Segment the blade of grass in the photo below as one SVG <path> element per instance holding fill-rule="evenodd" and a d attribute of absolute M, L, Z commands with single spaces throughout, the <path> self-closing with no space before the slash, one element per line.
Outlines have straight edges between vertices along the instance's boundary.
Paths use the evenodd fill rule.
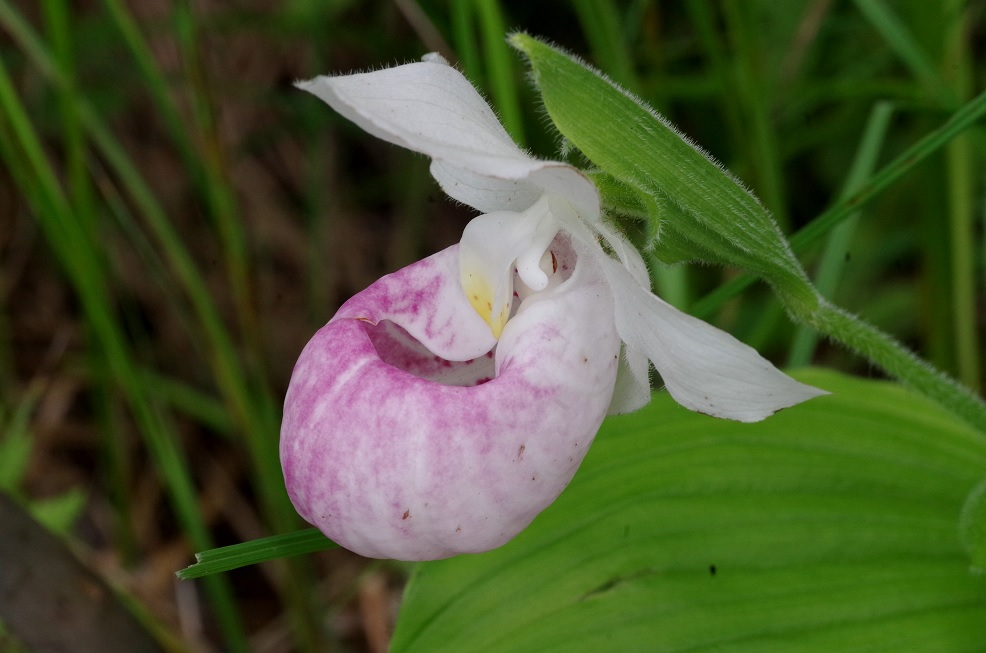
<path fill-rule="evenodd" d="M 58 93 L 58 108 L 61 131 L 61 142 L 65 153 L 69 193 L 73 204 L 83 211 L 88 220 L 92 214 L 92 188 L 87 171 L 85 143 L 82 130 L 72 111 L 70 97 L 78 92 L 78 88 L 74 66 L 74 57 L 69 9 L 65 0 L 43 0 L 42 8 L 51 45 L 52 54 L 60 69 L 65 72 L 66 86 Z"/>
<path fill-rule="evenodd" d="M 76 216 L 62 193 L 55 173 L 47 162 L 39 141 L 2 62 L 0 60 L 0 102 L 3 130 L 11 135 L 0 139 L 3 156 L 32 208 L 75 289 L 90 329 L 122 391 L 127 397 L 137 424 L 144 435 L 183 528 L 197 548 L 210 547 L 211 538 L 199 512 L 194 486 L 188 473 L 188 466 L 170 433 L 165 417 L 148 398 L 126 345 L 126 338 L 113 318 L 112 304 L 106 293 L 105 275 L 94 239 L 95 235 Z M 214 578 L 206 586 L 227 646 L 234 651 L 248 651 L 245 634 L 229 585 L 221 578 Z"/>
<path fill-rule="evenodd" d="M 250 368 L 256 379 L 267 379 L 262 368 L 263 362 L 260 325 L 252 301 L 254 285 L 250 277 L 249 249 L 246 236 L 236 203 L 234 189 L 230 186 L 225 150 L 219 134 L 209 82 L 201 58 L 199 42 L 200 38 L 196 18 L 188 0 L 180 0 L 173 4 L 175 31 L 193 111 L 195 132 L 200 143 L 198 150 L 207 190 L 204 194 L 209 211 L 216 223 L 233 297 L 240 323 L 242 336 L 250 353 Z M 154 64 L 153 69 L 159 72 L 159 68 Z M 120 0 L 110 0 L 118 4 Z"/>
<path fill-rule="evenodd" d="M 691 23 L 694 27 L 697 38 L 716 84 L 718 96 L 731 97 L 731 74 L 727 57 L 713 11 L 712 5 L 704 0 L 686 0 L 685 7 Z M 743 139 L 743 128 L 740 118 L 730 101 L 721 103 L 723 110 L 721 114 L 731 141 L 733 151 L 741 151 Z"/>
<path fill-rule="evenodd" d="M 233 425 L 222 403 L 207 393 L 201 391 L 182 381 L 164 375 L 154 370 L 146 368 L 140 371 L 143 383 L 154 392 L 155 397 L 179 412 L 189 416 L 213 431 L 228 437 L 233 437 Z"/>
<path fill-rule="evenodd" d="M 239 544 L 204 551 L 196 554 L 196 563 L 175 573 L 180 580 L 199 578 L 267 561 L 312 553 L 333 548 L 338 546 L 315 528 L 303 530 L 259 539 Z"/>
<path fill-rule="evenodd" d="M 507 32 L 503 11 L 499 0 L 476 0 L 476 5 L 486 64 L 488 70 L 492 97 L 502 123 L 516 142 L 522 146 L 526 144 L 524 124 L 517 91 L 516 62 L 505 40 Z"/>
<path fill-rule="evenodd" d="M 200 165 L 208 192 L 204 193 L 208 208 L 216 223 L 243 337 L 251 355 L 239 373 L 245 377 L 255 379 L 254 392 L 269 398 L 265 384 L 260 326 L 252 302 L 253 295 L 246 235 L 238 218 L 233 189 L 230 185 L 224 150 L 217 128 L 214 107 L 200 53 L 200 32 L 193 9 L 187 0 L 181 0 L 174 5 L 175 28 L 193 110 L 194 124 L 202 160 Z M 310 574 L 296 564 L 287 564 L 289 578 L 279 587 L 288 603 L 301 650 L 314 651 L 318 649 L 316 617 L 306 597 L 311 594 Z M 278 459 L 269 448 L 258 443 L 251 451 L 255 468 L 264 466 L 267 473 L 260 480 L 261 493 L 268 499 L 264 516 L 278 531 L 294 525 L 293 512 L 282 505 L 272 505 L 271 495 L 283 494 Z M 145 74 L 156 75 L 156 87 L 164 89 L 165 81 L 132 17 L 124 11 L 117 0 L 111 0 L 118 8 L 117 15 L 127 22 L 126 29 L 135 36 L 129 40 L 136 54 L 143 52 Z M 252 422 L 274 426 L 257 435 L 257 440 L 270 439 L 269 434 L 276 432 L 277 412 L 261 405 L 248 419 Z M 175 117 L 178 112 L 173 103 L 168 103 L 170 94 L 158 98 Z M 199 401 L 188 408 L 205 408 Z M 189 398 L 188 392 L 172 398 Z M 181 139 L 180 128 L 174 138 Z"/>
<path fill-rule="evenodd" d="M 748 138 L 743 151 L 751 152 L 757 192 L 782 229 L 786 231 L 789 221 L 787 217 L 787 206 L 781 172 L 782 164 L 775 136 L 776 131 L 771 124 L 770 113 L 771 90 L 761 72 L 764 68 L 760 60 L 760 40 L 753 25 L 753 19 L 749 14 L 753 4 L 727 0 L 723 5 L 727 33 L 732 45 L 734 73 L 731 94 L 738 109 L 744 116 L 740 121 Z"/>
<path fill-rule="evenodd" d="M 974 223 L 975 205 L 975 180 L 972 139 L 969 134 L 963 134 L 949 143 L 946 153 L 950 253 L 949 257 L 951 284 L 952 324 L 956 367 L 959 378 L 972 388 L 979 389 L 981 380 L 980 362 L 981 358 L 978 333 L 975 257 L 976 227 Z M 941 67 L 943 81 L 955 97 L 965 99 L 970 95 L 972 88 L 972 67 L 968 42 L 970 30 L 968 10 L 964 10 L 965 1 L 950 0 L 944 10 L 945 15 L 955 17 L 946 31 Z"/>
<path fill-rule="evenodd" d="M 973 368 L 977 361 L 975 337 L 967 334 L 968 309 L 974 298 L 970 291 L 968 260 L 971 250 L 968 234 L 969 213 L 956 192 L 963 182 L 961 169 L 953 167 L 961 160 L 961 138 L 946 147 L 944 163 L 936 173 L 940 178 L 933 183 L 939 190 L 934 206 L 947 205 L 947 229 L 942 229 L 938 216 L 926 215 L 924 222 L 923 247 L 927 311 L 925 318 L 929 355 L 941 366 L 951 370 L 972 387 L 978 387 L 978 374 Z M 883 0 L 855 0 L 856 8 L 883 39 L 889 48 L 905 66 L 924 93 L 923 101 L 949 108 L 955 108 L 968 94 L 961 96 L 940 71 L 926 44 L 944 43 L 946 51 L 950 37 L 955 44 L 955 28 L 962 29 L 962 2 L 950 5 L 943 3 L 897 3 L 893 8 Z M 941 71 L 949 71 L 946 52 L 944 52 Z M 935 25 L 925 31 L 924 44 L 920 38 L 924 25 Z M 898 15 L 905 12 L 911 20 L 910 25 Z"/>
<path fill-rule="evenodd" d="M 946 200 L 948 204 L 948 234 L 941 244 L 941 253 L 934 259 L 944 271 L 931 281 L 936 285 L 934 296 L 943 298 L 943 310 L 950 314 L 935 323 L 941 326 L 935 330 L 942 354 L 965 384 L 978 389 L 980 381 L 978 338 L 976 332 L 975 301 L 973 204 L 969 136 L 963 136 L 950 143 L 945 152 Z M 941 30 L 944 34 L 941 67 L 937 66 L 904 21 L 882 0 L 854 0 L 857 8 L 878 32 L 926 91 L 942 106 L 953 107 L 969 96 L 970 89 L 968 65 L 965 61 L 965 36 L 967 29 L 968 10 L 964 1 L 951 2 L 936 6 L 934 16 L 945 22 Z"/>
<path fill-rule="evenodd" d="M 635 69 L 629 45 L 621 27 L 621 22 L 615 5 L 612 0 L 573 0 L 573 5 L 583 32 L 586 36 L 597 66 L 604 71 L 615 81 L 636 93 L 640 93 L 640 83 Z"/>
<path fill-rule="evenodd" d="M 910 70 L 919 83 L 944 106 L 953 107 L 957 105 L 957 96 L 942 79 L 932 60 L 911 33 L 906 24 L 881 0 L 854 0 L 856 7 L 884 39 L 891 48 Z"/>
<path fill-rule="evenodd" d="M 466 77 L 481 88 L 485 87 L 484 76 L 480 60 L 480 54 L 473 29 L 474 15 L 473 0 L 453 0 L 450 7 L 452 37 L 455 49 L 459 59 L 459 63 Z"/>
<path fill-rule="evenodd" d="M 174 9 L 177 39 L 186 78 L 190 83 L 182 90 L 187 90 L 192 107 L 193 121 L 185 120 L 179 111 L 167 78 L 156 61 L 137 21 L 120 0 L 103 0 L 103 5 L 137 65 L 145 85 L 172 141 L 176 146 L 195 188 L 204 201 L 207 213 L 216 225 L 237 316 L 250 358 L 254 378 L 263 379 L 259 324 L 252 302 L 247 239 L 239 219 L 234 193 L 230 185 L 224 153 L 197 45 L 197 29 L 191 8 L 184 2 L 177 3 Z"/>
<path fill-rule="evenodd" d="M 69 196 L 73 211 L 93 234 L 98 230 L 93 188 L 86 160 L 87 152 L 83 131 L 72 108 L 72 97 L 78 93 L 78 82 L 73 49 L 72 21 L 68 4 L 63 0 L 44 0 L 42 6 L 53 57 L 66 78 L 66 85 L 56 91 L 59 111 L 62 144 L 66 161 Z M 128 507 L 130 470 L 124 449 L 126 445 L 123 438 L 118 437 L 114 419 L 116 398 L 107 366 L 102 362 L 101 353 L 91 348 L 88 352 L 94 410 L 100 431 L 100 455 L 105 467 L 110 496 L 116 512 L 115 539 L 125 559 L 132 559 L 137 549 L 131 517 Z"/>
<path fill-rule="evenodd" d="M 263 405 L 273 403 L 269 395 L 253 391 L 239 363 L 234 343 L 222 320 L 202 276 L 184 243 L 138 170 L 112 133 L 83 96 L 73 96 L 74 110 L 87 135 L 124 187 L 160 246 L 199 321 L 206 351 L 218 385 L 238 425 L 242 429 L 260 485 L 264 513 L 275 530 L 289 530 L 295 524 L 294 513 L 284 489 L 276 449 L 277 413 Z M 0 2 L 0 21 L 46 78 L 61 89 L 67 82 L 31 28 L 7 1 Z"/>
<path fill-rule="evenodd" d="M 0 490 L 15 494 L 27 470 L 33 443 L 33 439 L 30 427 L 30 419 L 40 399 L 43 388 L 42 384 L 38 379 L 34 379 L 10 409 L 0 402 Z"/>
<path fill-rule="evenodd" d="M 157 63 L 137 21 L 120 0 L 103 0 L 103 5 L 137 65 L 146 86 L 172 140 L 175 144 L 193 183 L 217 229 L 242 335 L 247 345 L 254 378 L 263 379 L 260 336 L 262 332 L 251 299 L 253 286 L 249 273 L 249 254 L 246 235 L 239 219 L 234 192 L 230 185 L 226 161 L 198 48 L 197 28 L 192 10 L 187 2 L 178 2 L 174 8 L 177 40 L 188 84 L 185 88 L 188 92 L 194 120 L 188 121 L 182 117 L 174 100 L 167 78 Z"/>
<path fill-rule="evenodd" d="M 933 154 L 939 151 L 955 137 L 973 125 L 986 114 L 986 91 L 961 107 L 951 115 L 947 121 L 908 148 L 874 175 L 859 191 L 843 201 L 838 201 L 790 238 L 793 251 L 801 253 L 816 243 L 827 233 L 885 190 L 894 184 Z M 692 311 L 697 317 L 709 318 L 727 301 L 737 295 L 757 280 L 751 275 L 743 274 L 724 284 L 692 305 Z"/>
<path fill-rule="evenodd" d="M 890 103 L 880 102 L 872 109 L 853 161 L 838 200 L 844 201 L 859 189 L 872 174 L 884 141 L 894 109 Z M 858 210 L 831 230 L 815 275 L 815 286 L 824 297 L 831 298 L 837 288 L 860 216 Z M 800 367 L 809 364 L 818 341 L 817 335 L 805 326 L 799 326 L 792 344 L 788 362 L 789 367 Z"/>
<path fill-rule="evenodd" d="M 437 52 L 450 61 L 453 55 L 450 47 L 427 13 L 416 0 L 392 0 L 423 46 L 433 52 Z"/>
<path fill-rule="evenodd" d="M 277 426 L 279 417 L 269 394 L 262 390 L 261 383 L 248 384 L 246 379 L 263 377 L 253 371 L 249 372 L 239 363 L 233 342 L 221 319 L 205 283 L 183 243 L 150 189 L 115 138 L 90 105 L 78 96 L 71 96 L 78 119 L 141 213 L 187 295 L 198 318 L 205 341 L 202 349 L 210 354 L 210 361 L 226 402 L 230 405 L 235 421 L 247 436 L 246 443 L 254 467 L 264 517 L 274 532 L 295 528 L 297 518 L 284 489 L 277 451 Z M 316 650 L 315 617 L 305 597 L 310 594 L 310 575 L 298 561 L 287 564 L 289 575 L 279 588 L 293 608 L 291 613 L 304 650 Z M 61 89 L 67 84 L 65 77 L 20 16 L 5 3 L 0 6 L 0 18 L 39 67 Z M 152 75 L 156 68 L 145 62 L 145 71 Z M 207 175 L 206 182 L 220 184 L 221 180 Z M 159 86 L 164 89 L 164 82 L 159 78 Z M 259 328 L 253 327 L 254 332 L 259 334 Z"/>

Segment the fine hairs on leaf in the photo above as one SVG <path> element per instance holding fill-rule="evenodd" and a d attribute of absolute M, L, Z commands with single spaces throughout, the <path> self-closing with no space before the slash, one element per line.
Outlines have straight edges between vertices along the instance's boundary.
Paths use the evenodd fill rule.
<path fill-rule="evenodd" d="M 573 56 L 526 34 L 516 33 L 508 40 L 528 58 L 545 106 L 559 130 L 599 168 L 644 196 L 668 196 L 664 206 L 675 207 L 649 219 L 661 219 L 660 234 L 680 233 L 681 239 L 672 238 L 674 257 L 681 257 L 683 248 L 698 258 L 717 263 L 734 265 L 763 278 L 773 287 L 792 319 L 810 327 L 868 358 L 890 375 L 936 401 L 986 434 L 986 403 L 963 386 L 937 370 L 878 329 L 824 301 L 808 279 L 783 235 L 759 202 L 734 177 L 683 136 L 649 106 Z M 978 98 L 957 111 L 948 124 L 955 123 L 961 114 L 976 113 L 981 102 Z M 868 187 L 882 183 L 886 174 L 878 173 Z M 613 118 L 602 125 L 594 116 L 605 115 Z M 941 148 L 948 140 L 940 137 L 934 147 Z"/>

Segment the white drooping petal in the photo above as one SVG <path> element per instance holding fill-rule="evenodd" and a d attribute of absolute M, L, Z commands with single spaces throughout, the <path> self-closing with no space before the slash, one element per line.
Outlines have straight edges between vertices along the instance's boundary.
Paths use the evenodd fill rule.
<path fill-rule="evenodd" d="M 452 67 L 436 62 L 417 62 L 370 72 L 339 76 L 320 76 L 306 82 L 299 82 L 298 87 L 316 95 L 345 117 L 379 138 L 441 160 L 456 161 L 477 172 L 486 169 L 501 170 L 505 178 L 524 178 L 531 160 L 514 142 L 502 126 L 494 113 L 468 80 Z"/>
<path fill-rule="evenodd" d="M 604 222 L 601 221 L 592 225 L 593 230 L 601 236 L 607 245 L 611 247 L 623 265 L 638 284 L 644 288 L 650 288 L 650 277 L 645 263 L 638 250 L 623 237 Z"/>
<path fill-rule="evenodd" d="M 322 76 L 298 84 L 299 88 L 311 92 L 366 131 L 384 140 L 426 155 L 434 159 L 433 172 L 445 191 L 454 198 L 482 211 L 499 210 L 522 210 L 545 191 L 565 197 L 591 220 L 598 219 L 599 203 L 595 186 L 574 167 L 558 162 L 535 159 L 519 148 L 500 124 L 492 110 L 468 80 L 455 68 L 436 61 L 424 61 L 366 73 L 334 77 Z M 517 184 L 482 183 L 483 177 Z M 506 198 L 514 198 L 516 206 L 501 206 Z"/>
<path fill-rule="evenodd" d="M 649 376 L 650 361 L 645 354 L 624 345 L 624 349 L 620 360 L 614 392 L 608 411 L 608 415 L 613 415 L 630 413 L 640 409 L 649 403 L 651 396 L 651 390 Z"/>
<path fill-rule="evenodd" d="M 524 180 L 495 178 L 475 173 L 439 160 L 433 160 L 429 170 L 445 193 L 457 201 L 474 208 L 483 213 L 490 213 L 500 211 L 521 211 L 533 205 L 543 194 L 544 190 Z"/>
<path fill-rule="evenodd" d="M 746 422 L 759 421 L 782 409 L 826 393 L 821 390 L 798 382 L 779 371 L 752 348 L 724 332 L 671 306 L 638 284 L 624 266 L 598 249 L 597 258 L 604 270 L 615 300 L 617 330 L 629 351 L 645 352 L 660 373 L 670 394 L 681 405 L 691 410 L 717 417 Z"/>
<path fill-rule="evenodd" d="M 538 162 L 542 164 L 530 174 L 529 180 L 557 200 L 564 200 L 575 212 L 581 220 L 591 223 L 599 223 L 601 214 L 599 193 L 594 184 L 577 169 L 569 165 L 556 162 Z"/>

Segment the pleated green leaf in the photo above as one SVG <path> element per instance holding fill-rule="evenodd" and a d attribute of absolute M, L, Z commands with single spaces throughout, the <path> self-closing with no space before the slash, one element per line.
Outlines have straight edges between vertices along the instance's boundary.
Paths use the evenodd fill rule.
<path fill-rule="evenodd" d="M 643 412 L 608 419 L 569 489 L 517 539 L 493 552 L 420 565 L 408 587 L 393 641 L 394 652 L 657 651 L 878 651 L 939 652 L 983 651 L 986 646 L 986 576 L 970 571 L 970 559 L 960 540 L 958 524 L 964 501 L 986 474 L 986 439 L 929 402 L 893 384 L 858 379 L 812 370 L 798 378 L 834 393 L 788 410 L 758 424 L 738 424 L 687 412 L 661 392 Z"/>

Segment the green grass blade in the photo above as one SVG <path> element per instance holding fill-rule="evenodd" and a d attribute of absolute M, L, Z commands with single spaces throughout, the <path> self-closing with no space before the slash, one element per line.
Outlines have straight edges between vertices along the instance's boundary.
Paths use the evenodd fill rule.
<path fill-rule="evenodd" d="M 295 528 L 298 520 L 285 492 L 277 452 L 278 412 L 260 380 L 250 384 L 247 379 L 264 379 L 255 367 L 261 356 L 255 355 L 253 364 L 245 365 L 239 359 L 236 346 L 221 317 L 201 274 L 169 218 L 119 142 L 83 96 L 66 94 L 78 121 L 139 212 L 188 300 L 198 321 L 198 331 L 192 334 L 202 352 L 206 352 L 220 390 L 237 427 L 242 433 L 256 473 L 254 477 L 262 512 L 269 527 L 276 532 Z M 239 229 L 231 203 L 223 199 L 232 195 L 221 173 L 217 153 L 211 165 L 191 164 L 191 170 L 201 170 L 207 186 L 214 190 L 205 197 L 211 198 L 211 210 L 217 217 L 227 260 L 239 260 L 230 275 L 236 287 L 235 276 L 240 275 L 240 296 L 245 298 L 246 253 L 234 231 Z M 35 64 L 60 91 L 69 88 L 69 82 L 29 26 L 7 3 L 0 4 L 0 18 Z M 289 603 L 293 605 L 292 616 L 298 620 L 294 629 L 306 650 L 313 650 L 314 617 L 308 608 L 307 589 L 310 575 L 295 564 L 290 564 L 286 581 L 280 587 Z M 129 36 L 132 51 L 141 60 L 144 74 L 162 94 L 167 88 L 135 26 L 119 4 L 108 0 L 110 9 L 115 8 L 118 22 Z M 172 130 L 182 131 L 176 112 L 166 96 L 159 100 L 165 118 L 171 115 Z M 240 316 L 246 326 L 253 322 L 244 307 L 250 300 L 241 303 Z M 255 325 L 246 328 L 257 339 L 262 331 Z M 185 140 L 180 134 L 174 134 L 177 142 Z M 253 350 L 259 352 L 259 339 Z M 216 135 L 209 124 L 206 130 Z"/>
<path fill-rule="evenodd" d="M 726 0 L 723 6 L 727 33 L 733 47 L 735 82 L 731 89 L 735 104 L 741 113 L 747 139 L 744 150 L 751 153 L 753 178 L 751 180 L 757 192 L 782 229 L 786 231 L 788 226 L 787 205 L 781 171 L 782 164 L 776 139 L 776 130 L 771 123 L 771 94 L 768 82 L 763 73 L 758 32 L 752 12 L 754 4 L 737 0 Z"/>
<path fill-rule="evenodd" d="M 121 389 L 127 396 L 134 416 L 165 483 L 183 529 L 198 547 L 210 547 L 211 538 L 199 512 L 195 488 L 188 474 L 188 466 L 169 429 L 166 418 L 147 397 L 119 326 L 112 318 L 113 313 L 106 289 L 105 276 L 92 231 L 77 218 L 62 193 L 55 174 L 45 158 L 40 142 L 14 89 L 4 65 L 0 61 L 0 108 L 12 137 L 0 139 L 3 145 L 2 155 L 17 176 L 16 180 L 27 198 L 74 285 L 89 326 Z M 229 586 L 220 578 L 206 585 L 228 647 L 235 651 L 247 651 L 245 633 Z M 11 147 L 15 139 L 19 149 Z"/>
<path fill-rule="evenodd" d="M 72 23 L 69 6 L 64 0 L 44 0 L 42 6 L 53 58 L 67 83 L 56 91 L 61 129 L 60 133 L 67 171 L 68 196 L 74 213 L 90 232 L 96 233 L 100 229 L 92 181 L 87 163 L 88 152 L 83 129 L 74 111 L 72 98 L 80 92 L 74 49 Z M 105 464 L 107 481 L 118 521 L 116 533 L 120 548 L 128 560 L 136 549 L 130 513 L 126 506 L 128 493 L 126 489 L 129 471 L 125 453 L 125 442 L 117 436 L 117 425 L 113 422 L 115 395 L 110 371 L 103 362 L 100 351 L 91 348 L 88 353 L 91 363 L 93 388 L 92 393 L 94 409 L 101 433 L 101 457 Z"/>
<path fill-rule="evenodd" d="M 573 5 L 581 27 L 586 36 L 597 65 L 618 83 L 636 93 L 640 92 L 640 82 L 634 66 L 630 46 L 621 27 L 621 20 L 613 0 L 573 0 Z"/>
<path fill-rule="evenodd" d="M 881 102 L 876 105 L 871 112 L 853 162 L 838 199 L 844 201 L 859 189 L 874 169 L 886 135 L 894 109 L 891 104 Z M 831 299 L 837 288 L 856 229 L 859 218 L 858 211 L 830 231 L 815 277 L 814 282 L 821 295 Z M 805 326 L 799 326 L 793 341 L 788 362 L 789 367 L 801 367 L 810 363 L 818 338 L 816 334 Z"/>
<path fill-rule="evenodd" d="M 267 561 L 312 553 L 337 547 L 338 545 L 328 539 L 317 529 L 313 528 L 286 534 L 282 534 L 238 544 L 205 551 L 196 554 L 196 563 L 175 573 L 180 580 L 187 580 L 203 577 Z"/>
<path fill-rule="evenodd" d="M 246 381 L 247 376 L 239 363 L 234 343 L 221 318 L 203 278 L 184 243 L 165 212 L 125 151 L 89 103 L 82 96 L 74 96 L 74 109 L 89 138 L 121 182 L 159 244 L 178 282 L 184 290 L 199 321 L 205 349 L 219 387 L 239 427 L 243 430 L 260 485 L 265 513 L 276 530 L 289 530 L 294 524 L 293 512 L 284 489 L 276 449 L 277 423 L 266 418 L 277 414 L 262 405 L 272 401 L 266 394 L 254 392 Z M 67 82 L 31 28 L 7 2 L 0 2 L 0 20 L 42 73 L 59 88 L 65 87 Z"/>
<path fill-rule="evenodd" d="M 213 431 L 229 438 L 234 435 L 234 427 L 229 415 L 222 403 L 212 396 L 180 380 L 163 375 L 151 369 L 143 369 L 140 373 L 144 384 L 153 392 L 155 397 L 178 412 L 186 415 Z"/>
<path fill-rule="evenodd" d="M 920 83 L 945 106 L 952 106 L 956 104 L 957 96 L 943 81 L 934 63 L 910 32 L 906 24 L 881 0 L 853 0 L 860 12 L 880 34 L 891 48 L 905 64 Z"/>
<path fill-rule="evenodd" d="M 224 153 L 217 129 L 213 106 L 198 50 L 198 32 L 193 13 L 187 2 L 176 3 L 174 10 L 177 39 L 185 74 L 189 83 L 186 87 L 192 107 L 193 118 L 191 122 L 182 117 L 173 98 L 174 93 L 133 16 L 120 0 L 103 0 L 103 4 L 137 65 L 143 82 L 148 90 L 172 140 L 176 145 L 195 187 L 205 203 L 206 209 L 216 225 L 242 333 L 252 352 L 251 364 L 255 367 L 261 363 L 259 336 L 261 332 L 251 300 L 247 238 L 239 218 L 233 190 L 228 180 Z M 252 374 L 258 379 L 264 376 L 256 371 Z"/>
<path fill-rule="evenodd" d="M 949 225 L 952 320 L 956 370 L 960 380 L 977 390 L 981 384 L 981 354 L 977 310 L 976 255 L 977 226 L 974 219 L 976 208 L 976 152 L 971 134 L 963 134 L 951 142 L 946 151 L 948 212 Z M 956 18 L 946 31 L 941 64 L 944 83 L 951 89 L 956 97 L 967 99 L 973 88 L 973 67 L 969 41 L 971 30 L 971 9 L 966 11 L 964 0 L 950 0 L 943 12 Z M 979 151 L 979 166 L 984 162 Z"/>
<path fill-rule="evenodd" d="M 35 379 L 27 388 L 23 395 L 12 407 L 8 408 L 4 403 L 0 403 L 0 490 L 15 495 L 27 470 L 33 445 L 33 438 L 30 427 L 31 416 L 40 398 L 43 385 Z"/>
<path fill-rule="evenodd" d="M 233 298 L 241 324 L 242 335 L 251 352 L 250 371 L 255 378 L 266 378 L 261 372 L 262 361 L 261 329 L 252 299 L 253 282 L 250 276 L 249 250 L 247 238 L 235 199 L 235 191 L 230 185 L 225 152 L 219 133 L 210 86 L 202 61 L 196 18 L 188 0 L 180 0 L 174 4 L 176 31 L 195 121 L 195 130 L 202 144 L 198 151 L 204 173 L 206 187 L 205 200 L 216 223 Z"/>
<path fill-rule="evenodd" d="M 703 0 L 686 0 L 684 5 L 695 32 L 698 43 L 710 69 L 718 94 L 727 97 L 732 95 L 732 77 L 729 58 L 727 55 L 714 12 L 713 4 Z M 743 136 L 743 126 L 738 112 L 733 109 L 732 103 L 722 103 L 721 114 L 734 151 L 741 151 Z"/>
<path fill-rule="evenodd" d="M 516 142 L 522 146 L 526 144 L 524 124 L 519 100 L 516 63 L 505 40 L 507 29 L 502 7 L 499 0 L 476 0 L 477 16 L 482 39 L 493 102 L 498 111 L 501 122 Z"/>
<path fill-rule="evenodd" d="M 806 226 L 793 235 L 790 240 L 793 251 L 800 253 L 816 243 L 827 233 L 913 170 L 930 156 L 943 149 L 945 145 L 986 115 L 986 91 L 956 110 L 946 122 L 911 146 L 880 170 L 856 193 L 846 200 L 837 202 Z M 724 284 L 693 304 L 691 312 L 700 317 L 709 318 L 727 301 L 737 295 L 756 281 L 755 276 L 744 274 Z"/>
<path fill-rule="evenodd" d="M 474 22 L 474 0 L 453 0 L 450 7 L 452 36 L 454 47 L 459 59 L 459 64 L 467 78 L 481 88 L 485 86 L 484 81 L 485 77 L 481 62 L 481 58 L 473 26 Z"/>

